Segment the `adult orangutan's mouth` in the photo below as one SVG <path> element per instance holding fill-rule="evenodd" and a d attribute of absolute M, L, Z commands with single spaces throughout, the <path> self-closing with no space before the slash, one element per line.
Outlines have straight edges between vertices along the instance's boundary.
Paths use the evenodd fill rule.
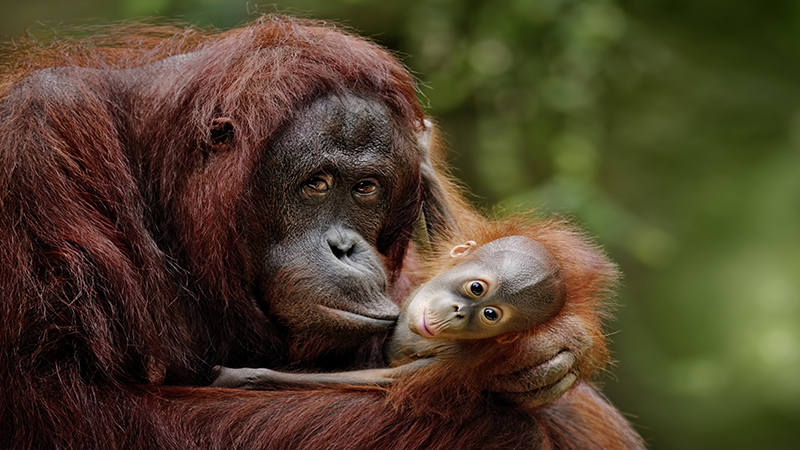
<path fill-rule="evenodd" d="M 323 305 L 318 305 L 324 312 L 344 320 L 378 328 L 386 328 L 394 325 L 398 317 L 398 314 L 387 314 L 376 317 L 368 316 L 340 309 L 328 307 Z"/>

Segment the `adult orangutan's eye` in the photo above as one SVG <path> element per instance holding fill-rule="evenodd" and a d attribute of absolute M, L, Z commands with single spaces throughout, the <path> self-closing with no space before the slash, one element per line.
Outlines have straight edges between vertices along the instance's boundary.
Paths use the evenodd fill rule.
<path fill-rule="evenodd" d="M 330 174 L 324 173 L 318 173 L 303 182 L 302 187 L 303 191 L 308 195 L 322 195 L 326 193 L 331 189 L 333 182 L 333 178 Z"/>
<path fill-rule="evenodd" d="M 465 291 L 469 296 L 474 298 L 478 298 L 484 295 L 487 289 L 487 286 L 485 282 L 480 280 L 473 280 L 465 283 Z"/>
<path fill-rule="evenodd" d="M 353 190 L 356 195 L 363 196 L 370 196 L 376 194 L 378 190 L 378 186 L 376 181 L 372 179 L 364 179 L 355 184 Z"/>

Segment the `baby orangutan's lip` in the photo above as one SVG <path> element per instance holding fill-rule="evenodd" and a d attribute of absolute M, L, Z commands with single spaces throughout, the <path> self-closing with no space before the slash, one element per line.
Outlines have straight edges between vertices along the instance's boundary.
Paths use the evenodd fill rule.
<path fill-rule="evenodd" d="M 423 314 L 421 314 L 418 326 L 419 331 L 421 336 L 428 338 L 434 337 L 435 335 L 428 327 L 426 321 L 426 311 L 423 311 Z"/>

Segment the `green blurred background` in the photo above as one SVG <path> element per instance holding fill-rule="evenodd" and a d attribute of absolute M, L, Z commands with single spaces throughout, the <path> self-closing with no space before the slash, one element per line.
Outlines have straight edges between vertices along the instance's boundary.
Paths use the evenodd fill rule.
<path fill-rule="evenodd" d="M 339 22 L 396 51 L 421 81 L 422 102 L 445 130 L 457 176 L 469 186 L 478 205 L 510 211 L 535 208 L 574 215 L 595 235 L 625 272 L 616 321 L 609 325 L 617 364 L 603 381 L 607 394 L 632 420 L 653 449 L 799 449 L 800 443 L 800 63 L 800 2 L 793 0 L 411 0 L 287 1 L 266 5 L 238 0 L 1 0 L 0 35 L 7 41 L 31 28 L 40 30 L 61 24 L 92 23 L 148 16 L 164 16 L 221 28 L 236 26 L 259 12 L 283 12 Z"/>

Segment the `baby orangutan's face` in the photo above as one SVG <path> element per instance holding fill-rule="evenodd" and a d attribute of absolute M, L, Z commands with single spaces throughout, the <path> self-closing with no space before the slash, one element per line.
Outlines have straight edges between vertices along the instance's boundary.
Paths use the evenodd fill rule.
<path fill-rule="evenodd" d="M 479 262 L 469 261 L 459 265 L 428 282 L 415 292 L 407 308 L 407 321 L 412 331 L 426 338 L 463 339 L 478 339 L 496 336 L 511 331 L 508 327 L 509 322 L 517 313 L 516 308 L 504 302 L 498 294 L 501 278 Z"/>
<path fill-rule="evenodd" d="M 475 249 L 476 244 L 472 242 L 455 247 L 451 253 L 454 258 L 464 258 L 464 262 L 439 275 L 424 285 L 414 293 L 406 308 L 409 327 L 415 333 L 426 338 L 437 339 L 480 339 L 527 330 L 555 316 L 564 304 L 565 294 L 559 267 L 550 253 L 539 242 L 519 236 L 511 236 L 493 241 Z"/>

